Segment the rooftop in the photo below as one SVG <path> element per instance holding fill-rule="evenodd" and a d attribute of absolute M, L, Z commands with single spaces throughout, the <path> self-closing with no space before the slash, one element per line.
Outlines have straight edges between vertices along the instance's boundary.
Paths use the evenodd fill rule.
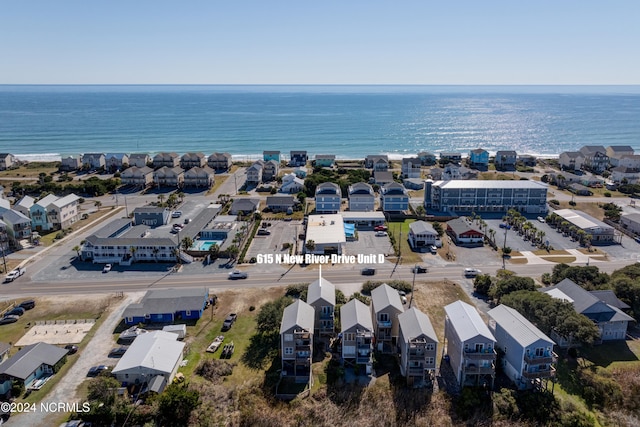
<path fill-rule="evenodd" d="M 524 348 L 541 340 L 545 341 L 554 345 L 555 343 L 551 339 L 517 311 L 510 307 L 502 304 L 488 311 L 488 315 L 515 340 Z"/>
<path fill-rule="evenodd" d="M 312 240 L 317 244 L 330 243 L 342 243 L 346 242 L 343 218 L 341 214 L 325 214 L 321 215 L 311 215 L 308 217 L 307 232 L 307 241 Z"/>
<path fill-rule="evenodd" d="M 538 181 L 526 180 L 450 180 L 448 181 L 437 181 L 432 185 L 445 189 L 473 189 L 477 188 L 492 189 L 547 189 L 547 185 Z"/>
<path fill-rule="evenodd" d="M 466 341 L 477 336 L 481 336 L 491 341 L 496 342 L 495 338 L 479 314 L 476 308 L 462 301 L 459 300 L 444 307 L 445 313 L 451 324 L 462 342 Z"/>

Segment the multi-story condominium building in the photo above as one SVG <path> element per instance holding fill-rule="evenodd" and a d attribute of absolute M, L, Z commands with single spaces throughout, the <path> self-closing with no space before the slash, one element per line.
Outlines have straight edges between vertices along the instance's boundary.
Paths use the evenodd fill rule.
<path fill-rule="evenodd" d="M 334 165 L 336 157 L 335 155 L 327 154 L 319 154 L 315 156 L 315 163 L 316 167 L 331 167 Z"/>
<path fill-rule="evenodd" d="M 374 171 L 378 170 L 379 171 L 384 171 L 388 170 L 389 166 L 389 160 L 387 155 L 367 155 L 365 159 L 365 168 L 373 169 Z"/>
<path fill-rule="evenodd" d="M 501 360 L 503 371 L 516 385 L 520 389 L 534 388 L 538 384 L 555 376 L 555 365 L 557 361 L 557 356 L 553 351 L 554 341 L 546 335 L 514 309 L 504 305 L 500 305 L 487 312 L 490 317 L 489 328 L 496 339 L 496 346 L 504 353 Z"/>
<path fill-rule="evenodd" d="M 409 309 L 398 316 L 399 328 L 399 340 L 398 344 L 400 356 L 400 370 L 402 375 L 406 378 L 408 386 L 415 387 L 428 386 L 432 384 L 436 369 L 436 359 L 438 356 L 438 339 L 433 327 L 428 316 L 415 307 Z"/>
<path fill-rule="evenodd" d="M 291 151 L 290 152 L 290 160 L 289 165 L 294 167 L 301 166 L 305 166 L 308 160 L 308 156 L 307 151 L 301 150 L 293 150 Z"/>
<path fill-rule="evenodd" d="M 120 170 L 122 170 L 124 166 L 129 166 L 129 156 L 124 153 L 107 153 L 105 156 L 105 166 L 106 170 L 113 172 Z"/>
<path fill-rule="evenodd" d="M 621 157 L 618 162 L 618 166 L 621 166 L 634 169 L 640 169 L 640 156 L 639 154 L 635 154 L 633 155 L 627 155 L 621 156 Z"/>
<path fill-rule="evenodd" d="M 145 188 L 153 183 L 153 169 L 147 166 L 137 167 L 139 166 L 132 166 L 124 170 L 121 174 L 121 181 L 123 185 L 130 185 L 142 188 Z"/>
<path fill-rule="evenodd" d="M 90 169 L 100 169 L 106 167 L 106 156 L 102 153 L 85 153 L 82 157 L 82 162 L 83 166 L 87 167 Z"/>
<path fill-rule="evenodd" d="M 459 300 L 444 307 L 445 313 L 445 333 L 446 351 L 450 365 L 460 386 L 486 386 L 492 389 L 495 376 L 495 363 L 497 355 L 495 349 L 496 340 L 474 307 Z"/>
<path fill-rule="evenodd" d="M 48 208 L 50 204 L 58 198 L 58 197 L 52 194 L 50 194 L 32 204 L 29 210 L 32 224 L 32 229 L 38 231 L 47 231 L 53 229 L 53 225 L 49 218 L 48 213 Z"/>
<path fill-rule="evenodd" d="M 584 157 L 581 152 L 573 151 L 565 151 L 560 154 L 558 160 L 561 170 L 581 170 L 584 161 Z"/>
<path fill-rule="evenodd" d="M 6 170 L 10 168 L 16 163 L 16 159 L 14 155 L 9 153 L 0 153 L 0 170 Z"/>
<path fill-rule="evenodd" d="M 207 166 L 201 167 L 196 166 L 192 167 L 184 173 L 184 185 L 187 187 L 199 187 L 210 188 L 214 184 L 215 180 L 215 171 Z"/>
<path fill-rule="evenodd" d="M 357 365 L 365 367 L 365 372 L 370 375 L 372 368 L 372 356 L 374 336 L 373 333 L 373 326 L 370 309 L 369 307 L 357 299 L 353 299 L 340 308 L 341 337 L 342 351 L 342 359 L 346 365 L 356 366 Z"/>
<path fill-rule="evenodd" d="M 199 167 L 200 168 L 204 167 L 207 163 L 207 158 L 204 153 L 200 152 L 190 152 L 182 155 L 180 162 L 180 166 L 185 170 L 195 167 Z"/>
<path fill-rule="evenodd" d="M 83 260 L 90 260 L 94 263 L 105 263 L 118 264 L 127 266 L 136 261 L 165 262 L 176 262 L 176 255 L 178 244 L 172 239 L 168 237 L 164 238 L 155 238 L 151 237 L 143 238 L 111 237 L 102 237 L 97 233 L 87 237 L 81 249 L 81 256 Z"/>
<path fill-rule="evenodd" d="M 416 221 L 409 224 L 408 240 L 412 249 L 415 251 L 426 251 L 430 246 L 434 245 L 439 238 L 438 234 L 430 223 L 423 221 Z"/>
<path fill-rule="evenodd" d="M 8 209 L 0 213 L 0 219 L 6 226 L 6 232 L 10 247 L 17 249 L 22 247 L 19 241 L 23 240 L 30 239 L 32 234 L 31 220 L 28 217 L 17 211 Z"/>
<path fill-rule="evenodd" d="M 405 178 L 421 178 L 421 163 L 420 159 L 416 157 L 410 158 L 403 158 L 401 167 L 402 177 Z"/>
<path fill-rule="evenodd" d="M 74 194 L 70 194 L 54 201 L 47 207 L 49 220 L 53 227 L 53 229 L 63 229 L 68 227 L 79 220 L 80 216 L 78 210 L 80 198 Z"/>
<path fill-rule="evenodd" d="M 299 299 L 284 309 L 280 330 L 281 344 L 282 376 L 293 377 L 296 382 L 307 383 L 312 383 L 313 376 L 311 366 L 313 351 L 313 337 L 315 312 L 313 307 Z"/>
<path fill-rule="evenodd" d="M 621 311 L 620 307 L 629 307 L 616 298 L 614 292 L 601 293 L 604 291 L 595 291 L 589 292 L 568 278 L 563 280 L 554 286 L 539 289 L 539 291 L 546 293 L 552 297 L 566 301 L 571 303 L 577 313 L 585 315 L 596 324 L 600 332 L 600 341 L 625 340 L 629 322 L 634 322 L 633 318 Z M 569 338 L 552 333 L 552 337 L 560 347 L 565 347 L 571 344 Z"/>
<path fill-rule="evenodd" d="M 75 171 L 81 168 L 82 164 L 81 158 L 79 155 L 62 157 L 61 162 L 60 171 Z"/>
<path fill-rule="evenodd" d="M 406 211 L 409 206 L 409 194 L 403 185 L 395 182 L 386 185 L 381 188 L 381 207 L 384 212 L 399 212 Z"/>
<path fill-rule="evenodd" d="M 497 151 L 494 160 L 494 164 L 497 170 L 515 170 L 516 166 L 517 159 L 517 155 L 516 151 L 510 150 L 500 150 L 502 151 Z"/>
<path fill-rule="evenodd" d="M 423 166 L 429 166 L 433 165 L 437 162 L 437 158 L 435 154 L 428 152 L 421 152 L 416 156 L 420 159 Z"/>
<path fill-rule="evenodd" d="M 232 163 L 232 156 L 230 153 L 226 153 L 214 152 L 208 158 L 207 163 L 210 168 L 214 170 L 225 171 L 231 167 Z"/>
<path fill-rule="evenodd" d="M 263 179 L 264 161 L 258 160 L 249 167 L 246 171 L 247 179 L 246 177 L 246 182 L 250 184 L 256 185 L 262 182 Z"/>
<path fill-rule="evenodd" d="M 280 163 L 274 160 L 269 160 L 264 163 L 262 178 L 264 182 L 267 182 L 275 180 L 278 177 Z"/>
<path fill-rule="evenodd" d="M 374 330 L 378 351 L 386 353 L 393 352 L 396 347 L 398 341 L 399 331 L 398 316 L 405 311 L 398 291 L 386 284 L 382 284 L 376 288 L 371 293 L 371 299 L 372 303 L 371 307 Z"/>
<path fill-rule="evenodd" d="M 6 223 L 0 219 L 0 247 L 0 251 L 3 255 L 9 250 L 10 246 L 10 240 L 8 231 L 8 227 Z M 0 364 L 3 359 L 3 353 L 4 352 L 0 351 Z M 0 217 L 1 219 L 2 214 L 0 212 Z"/>
<path fill-rule="evenodd" d="M 149 165 L 153 160 L 147 153 L 134 153 L 129 155 L 129 166 L 135 166 L 139 168 L 145 167 Z"/>
<path fill-rule="evenodd" d="M 489 162 L 489 153 L 486 149 L 478 148 L 470 151 L 469 160 L 469 167 L 476 169 L 487 170 Z"/>
<path fill-rule="evenodd" d="M 460 163 L 462 160 L 462 154 L 459 152 L 441 152 L 440 155 L 440 162 L 443 163 Z"/>
<path fill-rule="evenodd" d="M 536 214 L 547 213 L 547 184 L 535 181 L 480 180 L 476 181 L 467 181 L 457 180 L 432 182 L 428 180 L 425 184 L 425 208 L 441 212 L 456 212 L 460 213 L 471 212 L 481 213 L 486 212 L 505 212 L 512 208 L 524 213 Z"/>
<path fill-rule="evenodd" d="M 171 167 L 163 166 L 153 172 L 153 180 L 156 185 L 160 187 L 182 187 L 184 180 L 184 173 L 183 169 L 178 166 L 170 168 Z"/>
<path fill-rule="evenodd" d="M 307 303 L 313 307 L 315 312 L 314 331 L 314 336 L 319 337 L 332 337 L 335 335 L 334 324 L 335 296 L 335 285 L 321 277 L 321 270 L 320 270 L 318 279 L 311 283 L 308 288 L 307 295 Z"/>
<path fill-rule="evenodd" d="M 578 151 L 584 156 L 583 168 L 588 170 L 594 173 L 601 173 L 606 170 L 609 165 L 609 158 L 606 153 L 606 149 L 602 146 L 584 146 Z"/>
<path fill-rule="evenodd" d="M 634 155 L 634 149 L 630 146 L 610 146 L 606 148 L 606 154 L 609 158 L 610 165 L 614 167 L 619 165 L 619 161 L 623 156 L 628 155 Z"/>
<path fill-rule="evenodd" d="M 281 152 L 277 150 L 267 150 L 263 151 L 263 161 L 266 162 L 273 160 L 277 162 L 280 162 L 280 158 Z"/>
<path fill-rule="evenodd" d="M 366 212 L 375 210 L 375 194 L 371 185 L 363 182 L 359 182 L 349 186 L 348 190 L 349 210 L 352 211 L 359 211 Z"/>
<path fill-rule="evenodd" d="M 315 196 L 316 213 L 336 213 L 340 211 L 341 201 L 341 189 L 337 184 L 330 182 L 327 182 L 320 184 L 316 187 Z"/>
<path fill-rule="evenodd" d="M 162 168 L 160 167 L 174 168 L 178 166 L 180 161 L 180 158 L 178 154 L 174 152 L 163 152 L 156 154 L 153 158 L 153 165 L 155 169 Z"/>

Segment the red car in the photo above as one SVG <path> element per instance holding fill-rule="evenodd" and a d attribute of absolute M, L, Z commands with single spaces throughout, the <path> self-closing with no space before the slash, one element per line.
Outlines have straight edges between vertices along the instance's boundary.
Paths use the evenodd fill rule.
<path fill-rule="evenodd" d="M 379 225 L 374 228 L 374 231 L 387 231 L 388 229 L 389 228 L 385 225 Z"/>

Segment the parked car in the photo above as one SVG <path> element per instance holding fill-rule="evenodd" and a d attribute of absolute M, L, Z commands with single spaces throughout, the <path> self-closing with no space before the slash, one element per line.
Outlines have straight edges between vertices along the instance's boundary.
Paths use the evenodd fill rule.
<path fill-rule="evenodd" d="M 269 230 L 265 229 L 259 229 L 257 233 L 257 235 L 262 235 L 264 236 L 269 235 L 272 233 Z"/>
<path fill-rule="evenodd" d="M 430 252 L 433 254 L 437 254 L 437 249 L 438 249 L 435 245 L 431 245 L 429 248 Z"/>
<path fill-rule="evenodd" d="M 7 315 L 15 315 L 20 316 L 24 315 L 25 311 L 26 310 L 22 307 L 15 307 L 9 311 L 5 313 L 5 317 Z"/>
<path fill-rule="evenodd" d="M 389 234 L 385 231 L 377 231 L 375 234 L 376 237 L 385 237 Z"/>
<path fill-rule="evenodd" d="M 537 219 L 539 222 L 544 223 L 545 223 L 545 219 L 541 216 L 538 216 Z"/>
<path fill-rule="evenodd" d="M 411 271 L 414 273 L 418 274 L 427 273 L 428 270 L 427 267 L 418 265 L 418 266 L 413 267 Z"/>
<path fill-rule="evenodd" d="M 377 271 L 373 268 L 366 267 L 361 270 L 361 274 L 364 275 L 370 276 L 375 275 L 375 271 Z"/>
<path fill-rule="evenodd" d="M 114 358 L 118 358 L 123 356 L 125 354 L 129 347 L 125 346 L 120 346 L 122 347 L 118 347 L 114 348 L 109 352 L 108 357 Z"/>
<path fill-rule="evenodd" d="M 185 218 L 184 220 L 184 224 L 189 224 L 191 221 L 191 219 L 189 218 Z"/>
<path fill-rule="evenodd" d="M 374 228 L 374 231 L 387 231 L 388 229 L 389 228 L 385 225 L 379 225 Z"/>
<path fill-rule="evenodd" d="M 180 230 L 184 227 L 182 226 L 184 225 L 176 223 L 174 224 L 173 224 L 172 228 L 179 231 Z"/>
<path fill-rule="evenodd" d="M 108 366 L 104 365 L 97 365 L 99 366 L 94 366 L 89 369 L 87 376 L 92 377 L 94 377 L 106 372 L 110 371 L 112 369 Z"/>
<path fill-rule="evenodd" d="M 36 305 L 35 300 L 25 300 L 19 304 L 19 307 L 21 307 L 27 310 L 33 309 L 35 306 Z"/>
<path fill-rule="evenodd" d="M 69 344 L 64 347 L 67 351 L 67 354 L 75 354 L 78 350 L 78 346 Z"/>
<path fill-rule="evenodd" d="M 511 229 L 511 225 L 510 225 L 506 223 L 500 223 L 499 226 L 500 228 L 504 228 L 508 230 Z"/>
<path fill-rule="evenodd" d="M 288 222 L 292 221 L 292 217 L 288 216 L 284 218 L 283 221 Z"/>
<path fill-rule="evenodd" d="M 106 273 L 110 272 L 112 268 L 112 264 L 106 264 L 103 268 L 102 272 L 105 273 Z"/>
<path fill-rule="evenodd" d="M 474 268 L 465 268 L 464 271 L 464 275 L 467 277 L 475 277 L 479 274 L 481 274 L 481 270 Z"/>
<path fill-rule="evenodd" d="M 229 330 L 237 319 L 237 314 L 235 313 L 230 313 L 226 318 L 223 323 L 222 326 L 222 330 L 225 331 Z"/>
<path fill-rule="evenodd" d="M 230 280 L 245 279 L 248 277 L 248 273 L 237 270 L 233 270 L 235 271 L 230 272 L 228 277 Z"/>
<path fill-rule="evenodd" d="M 17 267 L 17 268 L 9 272 L 5 277 L 5 282 L 11 282 L 17 278 L 23 275 L 26 271 L 27 270 L 23 267 Z"/>
<path fill-rule="evenodd" d="M 20 318 L 18 315 L 5 315 L 4 317 L 0 319 L 0 325 L 8 324 L 17 322 Z"/>
<path fill-rule="evenodd" d="M 182 213 L 181 211 L 174 211 L 172 214 L 172 218 L 177 218 L 181 217 Z"/>

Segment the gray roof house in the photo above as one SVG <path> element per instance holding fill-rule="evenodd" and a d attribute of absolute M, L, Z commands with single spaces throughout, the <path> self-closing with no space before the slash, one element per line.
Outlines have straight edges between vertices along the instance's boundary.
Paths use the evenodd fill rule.
<path fill-rule="evenodd" d="M 102 168 L 106 166 L 106 159 L 104 153 L 85 153 L 82 157 L 82 161 L 83 165 L 87 165 L 91 169 L 98 169 Z"/>
<path fill-rule="evenodd" d="M 187 170 L 184 174 L 184 185 L 187 187 L 197 187 L 210 188 L 214 184 L 215 180 L 215 171 L 206 165 L 204 167 L 194 166 Z"/>
<path fill-rule="evenodd" d="M 420 159 L 416 157 L 409 158 L 403 158 L 401 167 L 402 177 L 405 178 L 421 178 L 421 168 L 422 164 Z"/>
<path fill-rule="evenodd" d="M 497 151 L 494 159 L 494 164 L 497 170 L 515 170 L 517 161 L 517 152 L 513 150 L 501 150 Z"/>
<path fill-rule="evenodd" d="M 311 365 L 313 350 L 313 337 L 315 313 L 314 308 L 310 305 L 303 301 L 298 299 L 284 309 L 280 330 L 281 344 L 282 369 L 281 374 L 288 377 L 293 377 L 296 382 L 305 383 L 312 383 L 313 379 Z"/>
<path fill-rule="evenodd" d="M 146 153 L 135 153 L 129 155 L 129 166 L 135 166 L 139 168 L 140 168 L 144 167 L 148 165 L 148 163 L 152 162 L 152 158 Z"/>
<path fill-rule="evenodd" d="M 342 195 L 340 187 L 336 184 L 331 182 L 325 182 L 317 186 L 315 192 L 316 213 L 336 213 L 340 211 L 341 203 L 341 195 Z"/>
<path fill-rule="evenodd" d="M 180 158 L 178 154 L 174 152 L 162 152 L 157 154 L 153 158 L 153 164 L 156 169 L 161 167 L 174 168 L 178 166 L 180 161 Z"/>
<path fill-rule="evenodd" d="M 320 268 L 319 278 L 309 285 L 307 293 L 307 303 L 315 309 L 314 334 L 319 337 L 324 336 L 333 337 L 335 332 L 334 327 L 335 293 L 335 285 L 321 277 L 321 270 Z"/>
<path fill-rule="evenodd" d="M 432 224 L 424 221 L 416 221 L 409 224 L 408 240 L 411 247 L 414 251 L 422 252 L 427 250 L 430 246 L 435 244 L 439 237 Z"/>
<path fill-rule="evenodd" d="M 280 196 L 267 196 L 266 201 L 266 206 L 273 212 L 287 212 L 293 209 L 297 202 L 296 197 L 289 195 L 284 195 Z"/>
<path fill-rule="evenodd" d="M 13 154 L 9 153 L 0 153 L 0 170 L 5 170 L 10 168 L 15 164 L 17 159 L 16 158 Z"/>
<path fill-rule="evenodd" d="M 353 299 L 340 308 L 342 358 L 346 365 L 361 365 L 365 366 L 367 374 L 371 372 L 372 364 L 373 338 L 373 326 L 370 309 L 369 307 L 357 299 Z"/>
<path fill-rule="evenodd" d="M 598 298 L 599 294 L 593 294 L 581 287 L 571 280 L 566 278 L 554 286 L 540 289 L 539 291 L 546 293 L 552 297 L 566 301 L 571 302 L 576 312 L 584 315 L 593 321 L 597 326 L 600 332 L 600 341 L 624 340 L 629 322 L 634 322 L 633 318 L 623 312 L 618 308 Z M 552 332 L 552 338 L 557 342 L 559 346 L 564 347 L 571 344 L 566 338 Z M 605 296 L 604 300 L 609 300 L 610 296 Z"/>
<path fill-rule="evenodd" d="M 145 188 L 153 183 L 153 169 L 147 166 L 131 166 L 125 170 L 121 174 L 121 181 L 123 185 L 128 185 L 135 186 L 141 188 Z"/>
<path fill-rule="evenodd" d="M 487 312 L 490 317 L 489 328 L 496 338 L 497 347 L 503 351 L 502 364 L 503 371 L 516 385 L 520 389 L 534 388 L 539 382 L 547 380 L 555 376 L 555 365 L 558 356 L 553 352 L 554 341 L 546 335 L 514 309 L 505 305 L 500 305 Z"/>
<path fill-rule="evenodd" d="M 122 169 L 124 165 L 129 165 L 129 156 L 124 153 L 107 153 L 105 156 L 105 166 L 107 170 L 115 172 Z"/>
<path fill-rule="evenodd" d="M 187 288 L 175 289 L 171 288 L 148 291 L 139 303 L 132 303 L 124 310 L 123 315 L 124 320 L 127 325 L 135 325 L 139 323 L 170 323 L 176 320 L 196 320 L 200 318 L 207 304 L 209 295 L 207 288 Z"/>
<path fill-rule="evenodd" d="M 6 230 L 11 246 L 15 248 L 20 248 L 20 240 L 31 238 L 32 228 L 31 226 L 32 222 L 28 217 L 17 211 L 13 210 L 7 210 L 0 213 L 0 219 L 7 225 Z"/>
<path fill-rule="evenodd" d="M 415 387 L 421 387 L 431 384 L 436 368 L 436 360 L 438 356 L 438 338 L 428 316 L 414 306 L 398 316 L 399 328 L 399 340 L 398 344 L 400 355 L 400 370 L 402 375 L 406 378 L 408 386 Z"/>
<path fill-rule="evenodd" d="M 170 384 L 174 377 L 182 361 L 185 343 L 178 341 L 178 334 L 158 330 L 139 335 L 127 350 L 112 371 L 112 375 L 125 386 L 136 384 L 148 385 L 159 376 L 165 380 L 165 384 Z"/>
<path fill-rule="evenodd" d="M 497 355 L 495 349 L 496 340 L 480 316 L 476 308 L 459 300 L 444 307 L 445 313 L 445 331 L 446 353 L 449 358 L 449 363 L 460 386 L 479 386 L 486 385 L 492 388 L 495 375 L 495 363 Z"/>
<path fill-rule="evenodd" d="M 203 168 L 207 163 L 207 158 L 204 153 L 200 152 L 189 152 L 182 155 L 180 159 L 180 166 L 186 170 L 195 167 Z"/>
<path fill-rule="evenodd" d="M 348 186 L 348 200 L 349 210 L 352 211 L 371 212 L 375 210 L 375 194 L 372 186 L 367 183 L 361 182 Z"/>
<path fill-rule="evenodd" d="M 15 204 L 13 208 L 14 210 L 19 212 L 28 217 L 30 216 L 30 210 L 34 203 L 35 203 L 35 199 L 33 197 L 26 195 L 17 202 Z"/>
<path fill-rule="evenodd" d="M 236 198 L 233 202 L 229 211 L 230 214 L 235 215 L 241 212 L 245 213 L 254 212 L 259 210 L 260 199 L 252 198 Z"/>
<path fill-rule="evenodd" d="M 61 158 L 61 162 L 60 171 L 74 171 L 80 169 L 82 166 L 81 155 L 76 155 L 74 156 L 70 155 Z"/>
<path fill-rule="evenodd" d="M 371 297 L 372 322 L 374 326 L 374 331 L 378 348 L 376 350 L 387 353 L 391 353 L 396 348 L 399 331 L 398 316 L 404 312 L 404 307 L 398 291 L 386 284 L 383 284 L 372 290 Z"/>
<path fill-rule="evenodd" d="M 388 170 L 389 166 L 389 162 L 388 155 L 367 155 L 365 159 L 365 168 L 370 168 L 376 171 L 384 171 Z"/>
<path fill-rule="evenodd" d="M 27 388 L 44 376 L 48 376 L 57 372 L 62 364 L 66 361 L 67 350 L 47 343 L 39 342 L 24 347 L 0 365 L 0 385 L 9 380 L 17 380 L 22 382 Z"/>
<path fill-rule="evenodd" d="M 251 166 L 246 169 L 246 182 L 256 185 L 263 181 L 263 177 L 264 161 L 260 160 L 254 162 Z"/>
<path fill-rule="evenodd" d="M 213 152 L 208 158 L 207 162 L 209 167 L 215 170 L 226 171 L 231 167 L 232 163 L 232 155 L 229 153 L 225 153 Z"/>

